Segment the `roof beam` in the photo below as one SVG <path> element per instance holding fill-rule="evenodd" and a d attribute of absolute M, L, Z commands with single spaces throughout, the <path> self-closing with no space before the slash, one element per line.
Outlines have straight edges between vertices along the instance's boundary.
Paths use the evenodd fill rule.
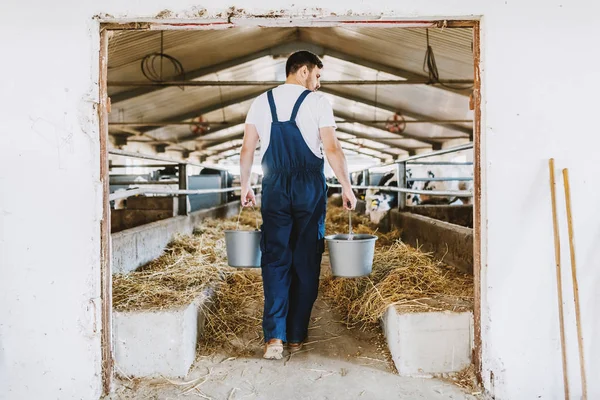
<path fill-rule="evenodd" d="M 220 71 L 229 68 L 267 56 L 271 55 L 272 49 L 268 48 L 258 52 L 253 52 L 240 57 L 194 70 L 186 73 L 185 76 L 186 80 L 190 80 L 197 79 L 203 76 L 209 75 Z M 113 104 L 127 100 L 162 89 L 159 87 L 147 86 L 149 87 L 142 87 L 118 93 L 110 96 L 112 105 Z"/>
<path fill-rule="evenodd" d="M 225 101 L 209 105 L 203 108 L 189 111 L 173 116 L 172 116 L 164 121 L 182 121 L 197 117 L 197 116 L 206 114 L 224 108 L 253 99 L 257 97 L 265 91 L 265 87 L 261 89 L 250 93 L 235 97 Z M 154 129 L 150 129 L 150 131 Z"/>
<path fill-rule="evenodd" d="M 313 43 L 301 41 L 289 42 L 273 47 L 254 52 L 230 60 L 197 69 L 186 73 L 186 81 L 197 79 L 238 65 L 253 61 L 266 56 L 277 56 L 286 55 L 301 48 L 322 56 L 326 55 L 369 68 L 391 74 L 408 80 L 412 80 L 420 82 L 428 82 L 429 78 L 427 76 L 409 71 L 398 67 L 394 67 L 357 57 L 331 48 L 327 48 Z M 112 105 L 124 101 L 149 93 L 159 90 L 164 86 L 155 86 L 148 82 L 149 86 L 136 88 L 118 93 L 110 96 Z M 453 92 L 464 96 L 468 95 L 468 90 L 453 89 L 441 86 L 435 86 L 436 88 Z"/>
<path fill-rule="evenodd" d="M 284 84 L 286 81 L 278 81 L 272 80 L 268 81 L 250 80 L 233 80 L 229 81 L 213 80 L 187 80 L 183 81 L 172 80 L 159 82 L 147 81 L 111 81 L 107 84 L 114 87 L 158 87 L 162 88 L 169 87 L 228 87 L 251 86 L 272 86 Z M 421 79 L 399 80 L 401 79 L 383 80 L 368 80 L 364 79 L 360 80 L 353 79 L 347 80 L 341 80 L 321 81 L 321 85 L 326 86 L 348 86 L 389 85 L 437 85 L 437 83 L 429 83 L 427 79 L 421 77 Z M 464 84 L 473 83 L 473 80 L 457 79 L 440 81 L 440 84 Z"/>
<path fill-rule="evenodd" d="M 439 141 L 434 140 L 431 138 L 427 138 L 422 136 L 409 133 L 405 131 L 399 134 L 395 134 L 374 123 L 366 122 L 360 122 L 360 124 L 368 127 L 376 129 L 387 135 L 393 135 L 397 136 L 397 139 L 412 139 L 428 144 L 426 145 L 435 146 L 440 144 Z M 340 118 L 351 118 L 350 115 L 342 112 L 334 111 L 335 114 Z M 384 139 L 380 139 L 381 143 L 385 143 L 391 146 L 395 146 L 395 145 L 385 141 Z M 441 137 L 440 140 L 444 140 Z"/>
<path fill-rule="evenodd" d="M 227 137 L 217 141 L 211 142 L 209 146 L 203 148 L 198 150 L 199 152 L 211 151 L 212 148 L 223 144 L 231 141 L 238 140 L 242 139 L 244 134 L 240 133 L 232 136 Z"/>
<path fill-rule="evenodd" d="M 383 157 L 385 156 L 378 156 L 367 153 L 361 153 L 367 155 L 368 155 L 372 157 L 378 158 L 381 160 L 385 160 L 394 159 L 397 155 L 389 152 L 385 152 L 381 149 L 355 143 L 352 142 L 347 139 L 340 139 L 338 138 L 339 141 L 343 143 L 349 144 L 358 147 L 358 149 L 350 148 L 347 150 L 351 150 L 359 152 L 361 147 L 369 150 L 378 152 L 387 156 Z"/>
<path fill-rule="evenodd" d="M 431 119 L 430 116 L 425 115 L 405 109 L 401 110 L 395 107 L 354 95 L 341 92 L 337 90 L 325 87 L 321 87 L 319 90 L 326 93 L 360 103 L 385 110 L 393 113 L 400 112 L 407 117 L 417 119 Z M 472 128 L 464 127 L 456 124 L 431 122 L 433 124 L 445 127 L 449 129 L 465 133 L 472 137 L 473 132 Z M 402 135 L 409 137 L 405 131 Z M 425 139 L 420 139 L 416 139 L 425 141 Z"/>
<path fill-rule="evenodd" d="M 392 157 L 396 157 L 399 155 L 386 149 L 383 149 L 370 146 L 353 143 L 347 139 L 338 138 L 338 140 L 354 145 L 363 147 L 370 150 L 377 151 L 381 153 L 386 154 Z M 204 148 L 200 151 L 205 151 L 229 141 L 236 140 L 243 138 L 243 132 L 241 134 L 224 138 L 220 141 L 211 142 L 210 146 Z M 371 140 L 377 142 L 377 138 L 373 138 L 366 134 L 358 133 L 343 129 L 337 129 L 341 132 L 350 135 L 357 137 L 355 138 Z M 393 144 L 386 143 L 387 145 L 401 149 L 406 151 L 410 153 L 414 153 L 415 148 L 410 148 Z"/>
<path fill-rule="evenodd" d="M 191 121 L 177 121 L 151 122 L 109 122 L 109 127 L 117 127 L 121 129 L 126 128 L 130 128 L 132 129 L 144 127 L 154 127 L 177 126 L 189 126 L 193 125 L 204 126 L 220 125 L 236 123 L 244 123 L 243 119 L 239 120 L 216 122 L 211 122 L 207 121 L 203 122 Z M 426 124 L 434 122 L 441 123 L 472 123 L 474 120 L 464 119 L 450 119 L 446 120 L 430 119 L 422 119 L 420 120 L 407 120 L 403 123 L 410 124 Z M 389 121 L 387 120 L 359 119 L 355 118 L 347 118 L 335 122 L 339 124 L 354 123 L 386 123 Z"/>
<path fill-rule="evenodd" d="M 226 148 L 222 149 L 204 149 L 202 150 L 202 154 L 211 157 L 209 156 L 214 156 L 219 154 L 220 153 L 224 153 L 228 151 L 240 149 L 242 146 L 242 144 L 235 144 L 237 145 L 230 146 Z M 207 154 L 204 152 L 208 151 L 207 150 L 213 153 Z M 210 146 L 213 147 L 217 147 L 215 146 Z"/>
<path fill-rule="evenodd" d="M 390 157 L 384 157 L 380 155 L 376 155 L 364 152 L 359 149 L 346 147 L 345 149 L 343 145 L 341 146 L 346 150 L 355 152 L 362 155 L 381 160 L 381 161 L 385 161 L 389 160 Z M 353 146 L 358 146 L 357 144 L 341 139 L 337 139 L 344 144 L 349 144 Z M 373 148 L 369 148 L 367 149 L 374 150 Z M 379 151 L 379 149 L 378 149 L 374 151 Z M 364 146 L 362 146 L 366 148 L 368 147 Z"/>
<path fill-rule="evenodd" d="M 211 141 L 215 140 L 215 142 L 221 138 L 214 138 L 215 134 L 221 131 L 235 127 L 239 125 L 243 124 L 243 120 L 242 122 L 231 123 L 226 125 L 221 126 L 217 129 L 211 131 L 203 135 L 191 134 L 179 137 L 173 140 L 179 143 L 194 142 Z M 232 133 L 232 134 L 222 138 L 230 138 L 236 133 Z"/>
<path fill-rule="evenodd" d="M 323 54 L 368 68 L 387 73 L 410 80 L 423 80 L 430 81 L 428 76 L 417 73 L 398 67 L 382 64 L 375 61 L 364 59 L 335 49 L 314 44 L 310 42 L 301 41 L 294 43 L 297 47 L 304 47 L 316 54 Z M 433 86 L 438 89 L 447 91 L 464 96 L 468 96 L 473 89 L 455 89 L 442 86 Z"/>
<path fill-rule="evenodd" d="M 387 143 L 384 141 L 380 141 L 376 138 L 364 133 L 358 132 L 353 131 L 349 129 L 339 128 L 336 129 L 340 132 L 354 136 L 361 139 L 366 139 L 385 144 L 389 146 L 394 147 L 408 152 L 416 150 L 415 149 L 400 145 L 397 144 Z M 391 154 L 397 157 L 397 154 L 389 152 L 384 149 L 375 149 L 383 153 Z M 424 147 L 429 148 L 431 146 L 425 145 Z"/>
<path fill-rule="evenodd" d="M 225 149 L 221 152 L 224 152 L 234 150 L 238 150 L 232 154 L 227 155 L 217 154 L 208 156 L 211 160 L 218 161 L 226 158 L 230 158 L 234 156 L 239 155 L 239 150 L 241 146 L 237 147 L 235 146 L 232 148 Z M 343 149 L 351 152 L 382 161 L 386 161 L 389 160 L 389 157 L 385 158 L 385 157 L 375 155 L 368 153 L 363 152 L 358 149 L 348 148 L 347 147 Z M 353 143 L 347 143 L 354 146 L 357 145 Z M 346 143 L 344 140 L 340 140 L 341 142 Z"/>
<path fill-rule="evenodd" d="M 185 75 L 186 81 L 197 79 L 238 65 L 253 61 L 266 56 L 275 56 L 286 55 L 296 50 L 298 46 L 294 41 L 283 43 L 277 46 L 267 48 L 257 52 L 252 52 L 236 58 L 187 72 Z M 162 88 L 161 86 L 146 86 L 114 94 L 110 98 L 112 104 L 128 100 L 145 94 L 153 92 Z M 302 46 L 304 44 L 298 44 Z"/>

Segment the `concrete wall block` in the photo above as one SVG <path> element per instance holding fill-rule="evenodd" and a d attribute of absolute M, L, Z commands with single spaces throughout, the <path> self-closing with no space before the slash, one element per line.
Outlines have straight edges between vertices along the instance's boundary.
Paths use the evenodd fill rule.
<path fill-rule="evenodd" d="M 469 228 L 473 227 L 473 205 L 421 205 L 406 207 L 404 211 L 425 216 L 439 220 Z"/>
<path fill-rule="evenodd" d="M 175 196 L 135 196 L 127 199 L 127 209 L 132 210 L 162 210 L 171 211 L 173 214 L 170 216 L 176 215 L 178 206 L 178 198 Z"/>
<path fill-rule="evenodd" d="M 424 216 L 412 214 L 407 212 L 392 211 L 389 218 L 384 221 L 389 221 L 391 225 L 401 229 L 401 238 L 404 242 L 416 247 L 420 247 L 422 251 L 433 253 L 435 257 L 442 259 L 446 263 L 460 269 L 463 273 L 473 274 L 473 229 L 453 224 Z"/>
<path fill-rule="evenodd" d="M 205 318 L 201 308 L 209 299 L 208 291 L 186 306 L 176 309 L 160 311 L 113 312 L 113 319 L 115 359 L 118 374 L 131 377 L 185 377 L 195 359 L 199 333 L 203 330 Z"/>
<path fill-rule="evenodd" d="M 117 210 L 111 210 L 111 232 L 117 232 L 146 224 L 173 217 L 173 213 L 172 210 L 141 210 L 119 209 Z"/>
<path fill-rule="evenodd" d="M 395 365 L 400 375 L 405 376 L 429 376 L 433 374 L 455 372 L 462 370 L 471 364 L 471 359 L 473 335 L 473 317 L 471 312 L 455 313 L 449 312 L 403 313 L 392 305 L 387 309 L 382 321 L 385 336 Z"/>
<path fill-rule="evenodd" d="M 192 213 L 188 216 L 182 216 L 170 218 L 119 232 L 111 235 L 112 247 L 112 273 L 128 273 L 160 256 L 167 245 L 176 234 L 191 234 L 195 226 L 206 218 L 226 218 L 236 215 L 239 211 L 239 202 L 237 201 L 211 209 Z"/>

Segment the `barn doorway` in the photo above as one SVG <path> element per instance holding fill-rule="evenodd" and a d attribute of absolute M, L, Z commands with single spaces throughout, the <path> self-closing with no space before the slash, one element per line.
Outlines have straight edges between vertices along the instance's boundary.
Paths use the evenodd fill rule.
<path fill-rule="evenodd" d="M 438 192 L 464 190 L 452 183 L 468 181 L 473 195 L 461 206 L 434 207 L 401 192 L 393 192 L 403 199 L 392 206 L 377 227 L 391 233 L 398 223 L 413 227 L 430 219 L 459 226 L 456 231 L 470 230 L 471 246 L 458 262 L 471 265 L 472 285 L 471 309 L 473 321 L 474 344 L 470 358 L 476 375 L 481 366 L 480 303 L 481 192 L 479 22 L 459 20 L 421 21 L 318 19 L 311 21 L 261 18 L 176 24 L 158 20 L 134 22 L 106 21 L 102 24 L 100 62 L 101 169 L 104 185 L 104 215 L 114 217 L 102 220 L 103 374 L 105 392 L 110 392 L 115 372 L 121 375 L 114 353 L 119 329 L 114 326 L 113 279 L 116 252 L 126 253 L 125 247 L 115 248 L 117 203 L 115 191 L 147 188 L 196 190 L 209 182 L 219 188 L 235 186 L 245 115 L 254 97 L 285 80 L 282 68 L 289 53 L 302 49 L 316 53 L 324 62 L 322 91 L 333 105 L 340 140 L 345 148 L 357 195 L 363 195 L 362 214 L 369 208 L 366 186 L 379 186 L 385 174 L 394 173 L 401 188 Z M 143 212 L 127 211 L 139 219 L 130 226 L 120 220 L 124 232 L 150 223 L 171 218 L 189 218 L 191 214 L 235 202 L 235 192 L 228 192 L 130 201 L 141 205 Z M 316 381 L 342 379 L 348 372 L 346 366 L 334 371 L 311 363 L 308 369 Z M 189 389 L 206 396 L 197 388 L 211 374 L 197 372 Z M 334 342 L 339 334 L 320 330 L 319 343 Z M 321 304 L 312 327 L 318 327 L 328 310 Z M 253 393 L 252 387 L 234 387 L 227 395 L 235 397 L 235 391 Z M 376 364 L 382 360 L 367 350 L 363 359 Z M 205 216 L 230 218 L 231 210 Z M 230 368 L 220 366 L 220 379 Z M 226 364 L 235 361 L 232 356 L 220 360 Z M 335 296 L 323 300 L 325 305 L 335 301 Z M 435 259 L 444 261 L 444 255 L 434 254 Z M 217 172 L 200 176 L 210 168 Z M 332 352 L 348 348 L 332 346 Z M 370 215 L 361 215 L 366 225 Z M 427 252 L 435 253 L 438 248 L 427 248 Z M 373 341 L 375 336 L 367 336 L 364 341 Z M 335 188 L 335 179 L 330 179 L 331 188 Z M 200 186 L 189 187 L 192 180 Z"/>

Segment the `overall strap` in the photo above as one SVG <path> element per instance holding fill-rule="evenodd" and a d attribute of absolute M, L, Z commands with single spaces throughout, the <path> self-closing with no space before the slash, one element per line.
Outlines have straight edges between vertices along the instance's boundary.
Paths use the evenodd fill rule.
<path fill-rule="evenodd" d="M 272 117 L 272 122 L 278 122 L 277 113 L 277 112 L 272 91 L 273 90 L 269 90 L 267 93 L 269 105 L 270 105 L 270 109 Z"/>
<path fill-rule="evenodd" d="M 307 95 L 311 93 L 311 91 L 307 89 L 300 95 L 295 104 L 291 115 L 290 121 L 295 121 L 300 107 Z"/>

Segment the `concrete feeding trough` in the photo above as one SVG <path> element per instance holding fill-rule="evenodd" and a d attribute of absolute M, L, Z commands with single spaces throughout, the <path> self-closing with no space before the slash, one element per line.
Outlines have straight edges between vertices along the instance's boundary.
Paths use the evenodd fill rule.
<path fill-rule="evenodd" d="M 177 378 L 186 376 L 196 356 L 196 349 L 199 335 L 204 327 L 205 318 L 202 308 L 210 302 L 211 292 L 207 291 L 189 304 L 178 308 L 156 311 L 141 311 L 113 312 L 114 347 L 117 372 L 128 377 L 157 377 L 161 376 Z"/>
<path fill-rule="evenodd" d="M 383 331 L 396 368 L 401 376 L 430 377 L 436 374 L 457 372 L 471 365 L 471 354 L 473 338 L 473 317 L 472 312 L 422 312 L 416 313 L 402 312 L 401 308 L 394 306 L 389 306 L 382 319 Z"/>
<path fill-rule="evenodd" d="M 464 208 L 458 210 L 463 214 L 456 216 L 450 214 L 451 207 L 442 208 L 418 209 L 422 213 L 434 214 L 437 218 L 406 212 L 391 211 L 389 221 L 392 226 L 400 229 L 402 241 L 420 249 L 422 252 L 431 253 L 436 257 L 468 274 L 473 274 L 473 229 L 436 218 L 453 219 L 468 219 L 468 209 Z"/>

